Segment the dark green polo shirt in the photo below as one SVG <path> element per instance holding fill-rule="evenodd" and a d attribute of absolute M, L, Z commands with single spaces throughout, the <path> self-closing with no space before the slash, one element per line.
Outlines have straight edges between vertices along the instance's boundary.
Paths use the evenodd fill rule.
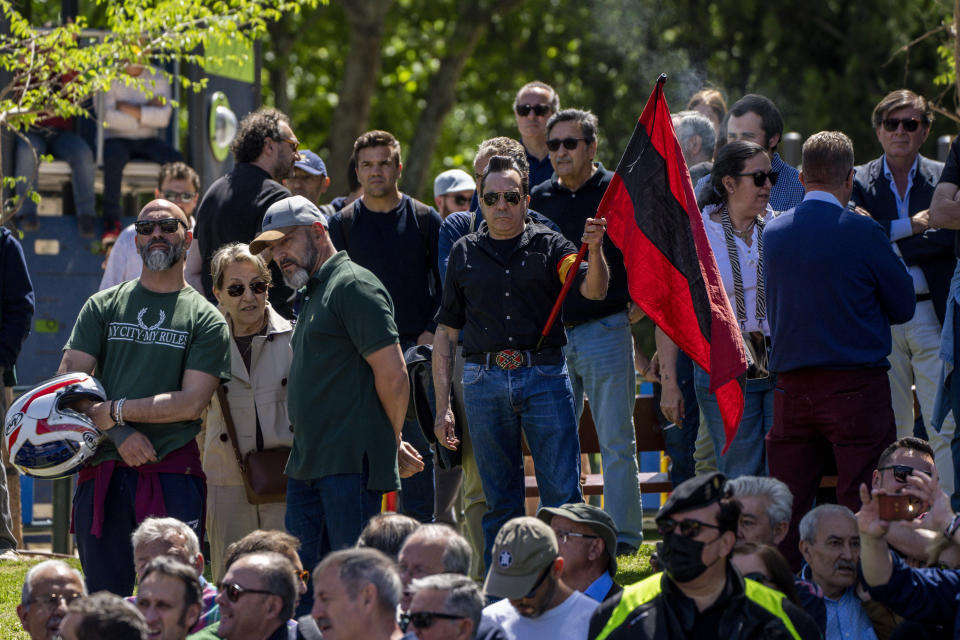
<path fill-rule="evenodd" d="M 351 261 L 345 252 L 338 252 L 324 263 L 308 282 L 301 310 L 292 338 L 293 358 L 290 370 L 288 397 L 289 415 L 294 428 L 294 441 L 286 472 L 291 477 L 304 481 L 336 474 L 362 473 L 365 457 L 369 465 L 368 490 L 388 491 L 400 489 L 393 429 L 376 393 L 374 374 L 364 357 L 399 341 L 392 301 L 384 286 L 371 272 Z"/>

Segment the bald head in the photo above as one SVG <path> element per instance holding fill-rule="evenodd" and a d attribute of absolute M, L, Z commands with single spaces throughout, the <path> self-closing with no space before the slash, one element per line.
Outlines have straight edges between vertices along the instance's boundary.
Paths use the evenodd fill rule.
<path fill-rule="evenodd" d="M 181 220 L 188 226 L 188 218 L 182 209 L 174 203 L 164 199 L 155 199 L 146 204 L 138 216 L 138 220 L 143 220 L 148 214 L 156 212 L 167 214 L 167 217 L 175 217 Z"/>

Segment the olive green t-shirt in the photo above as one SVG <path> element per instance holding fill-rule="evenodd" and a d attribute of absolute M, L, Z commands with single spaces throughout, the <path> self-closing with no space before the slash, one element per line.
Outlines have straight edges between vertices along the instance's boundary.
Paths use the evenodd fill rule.
<path fill-rule="evenodd" d="M 197 370 L 225 380 L 230 380 L 229 332 L 223 316 L 200 294 L 190 286 L 173 293 L 154 293 L 141 286 L 137 278 L 94 294 L 88 299 L 81 310 L 64 350 L 73 349 L 89 354 L 97 360 L 94 376 L 100 381 L 110 399 L 138 399 L 166 392 L 179 391 L 185 370 Z M 158 460 L 189 442 L 199 431 L 200 419 L 169 423 L 128 423 L 134 428 L 148 437 L 157 453 Z M 100 446 L 91 464 L 121 459 L 113 443 L 108 438 Z"/>
<path fill-rule="evenodd" d="M 289 377 L 288 402 L 289 415 L 294 428 L 294 443 L 286 468 L 287 475 L 299 480 L 312 480 L 336 474 L 361 473 L 366 458 L 369 470 L 368 490 L 389 491 L 399 489 L 396 442 L 392 426 L 376 392 L 374 374 L 364 357 L 399 341 L 392 301 L 385 288 L 373 273 L 351 261 L 345 252 L 338 252 L 324 263 L 308 282 L 302 307 L 292 338 L 293 357 Z"/>

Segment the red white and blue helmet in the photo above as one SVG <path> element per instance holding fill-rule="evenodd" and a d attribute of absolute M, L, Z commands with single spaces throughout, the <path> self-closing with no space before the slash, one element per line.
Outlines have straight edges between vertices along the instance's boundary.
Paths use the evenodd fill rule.
<path fill-rule="evenodd" d="M 96 379 L 85 373 L 67 373 L 48 380 L 21 395 L 12 405 L 6 415 L 4 433 L 12 464 L 25 475 L 46 478 L 65 477 L 77 471 L 93 456 L 104 436 L 90 418 L 69 406 L 73 402 L 86 398 L 96 401 L 103 401 L 107 399 L 104 389 Z"/>

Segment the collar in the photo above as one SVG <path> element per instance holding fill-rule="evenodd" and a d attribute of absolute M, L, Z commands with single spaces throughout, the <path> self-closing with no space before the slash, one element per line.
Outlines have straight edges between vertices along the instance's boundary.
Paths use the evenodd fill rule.
<path fill-rule="evenodd" d="M 614 582 L 608 571 L 604 571 L 583 593 L 587 596 L 596 601 L 601 602 L 605 599 L 607 594 L 613 586 Z"/>
<path fill-rule="evenodd" d="M 312 275 L 305 288 L 309 292 L 314 287 L 324 283 L 338 266 L 345 261 L 350 259 L 345 251 L 338 251 L 324 262 L 318 270 Z"/>
<path fill-rule="evenodd" d="M 807 190 L 803 199 L 804 202 L 811 201 L 817 201 L 835 205 L 835 206 L 843 208 L 844 207 L 834 195 L 824 191 L 814 190 Z"/>
<path fill-rule="evenodd" d="M 289 320 L 280 315 L 272 307 L 268 300 L 265 309 L 265 314 L 267 319 L 266 332 L 262 335 L 267 336 L 274 334 L 279 334 L 291 332 L 293 327 Z M 224 314 L 225 318 L 230 330 L 231 336 L 233 335 L 234 327 L 232 318 L 228 315 Z"/>
<path fill-rule="evenodd" d="M 886 178 L 891 182 L 893 182 L 893 176 L 886 159 L 885 153 L 881 158 L 882 172 L 885 178 Z M 908 173 L 908 180 L 911 184 L 918 170 L 920 157 L 918 153 Z"/>
<path fill-rule="evenodd" d="M 779 173 L 783 168 L 786 164 L 782 159 L 778 152 L 774 152 L 771 159 L 771 170 Z"/>
<path fill-rule="evenodd" d="M 597 168 L 589 178 L 574 191 L 561 184 L 558 177 L 555 172 L 551 179 L 551 183 L 554 189 L 561 189 L 571 193 L 575 193 L 588 188 L 601 186 L 606 171 L 601 162 L 596 162 Z"/>

